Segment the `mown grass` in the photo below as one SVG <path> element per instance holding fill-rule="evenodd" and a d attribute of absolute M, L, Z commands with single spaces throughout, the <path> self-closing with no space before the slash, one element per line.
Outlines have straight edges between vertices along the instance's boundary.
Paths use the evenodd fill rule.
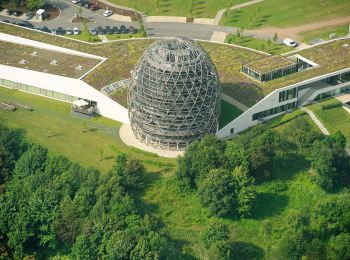
<path fill-rule="evenodd" d="M 148 15 L 178 16 L 197 17 L 214 18 L 218 10 L 242 3 L 249 1 L 247 0 L 233 0 L 235 1 L 227 0 L 174 0 L 170 1 L 166 0 L 135 0 L 131 1 L 127 0 L 110 0 L 108 1 L 122 6 L 130 7 L 145 13 Z"/>
<path fill-rule="evenodd" d="M 145 33 L 138 33 L 134 34 L 120 34 L 104 35 L 106 36 L 108 40 L 113 40 L 128 39 L 137 38 L 141 38 L 145 37 L 144 34 Z"/>
<path fill-rule="evenodd" d="M 34 111 L 30 112 L 20 109 L 14 112 L 8 112 L 0 109 L 0 118 L 5 119 L 10 127 L 22 128 L 26 130 L 28 141 L 40 144 L 68 157 L 73 161 L 85 166 L 98 168 L 103 171 L 111 169 L 116 156 L 121 153 L 126 153 L 133 157 L 143 160 L 152 160 L 175 165 L 175 159 L 162 158 L 162 157 L 157 158 L 136 152 L 122 142 L 119 137 L 119 130 L 121 123 L 99 116 L 92 119 L 84 119 L 71 116 L 70 104 L 49 99 L 21 92 L 0 87 L 0 101 L 11 102 L 15 102 L 28 105 L 33 107 Z M 163 168 L 149 165 L 151 170 Z"/>
<path fill-rule="evenodd" d="M 337 131 L 341 131 L 347 139 L 348 142 L 350 142 L 350 114 L 342 107 L 336 107 L 322 110 L 322 106 L 331 104 L 340 103 L 337 99 L 333 98 L 326 100 L 310 106 L 309 107 L 316 115 L 318 118 L 326 127 L 332 134 Z"/>
<path fill-rule="evenodd" d="M 313 40 L 316 39 L 320 38 L 324 40 L 328 40 L 330 35 L 331 34 L 335 34 L 337 38 L 338 37 L 346 36 L 349 32 L 349 27 L 350 26 L 347 24 L 335 26 L 325 27 L 321 29 L 308 31 L 306 31 L 298 34 L 302 37 L 302 41 L 309 43 Z"/>
<path fill-rule="evenodd" d="M 242 28 L 257 28 L 265 26 L 278 27 L 289 27 L 301 25 L 350 15 L 350 2 L 347 0 L 325 0 L 321 1 L 317 0 L 296 0 L 292 1 L 268 0 L 240 9 L 230 11 L 224 14 L 221 24 Z"/>
<path fill-rule="evenodd" d="M 241 46 L 250 48 L 266 52 L 270 54 L 279 54 L 288 52 L 294 50 L 293 48 L 285 45 L 274 42 L 270 39 L 270 41 L 268 41 L 251 37 L 245 36 L 238 36 L 234 34 L 227 34 L 225 42 L 231 44 L 235 44 Z"/>

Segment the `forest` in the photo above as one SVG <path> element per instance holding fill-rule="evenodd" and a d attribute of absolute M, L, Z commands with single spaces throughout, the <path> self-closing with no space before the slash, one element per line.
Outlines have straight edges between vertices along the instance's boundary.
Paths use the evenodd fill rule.
<path fill-rule="evenodd" d="M 180 194 L 185 197 L 195 193 L 202 206 L 208 209 L 211 223 L 199 234 L 199 242 L 203 245 L 205 258 L 210 259 L 350 259 L 350 194 L 349 190 L 350 170 L 349 157 L 345 150 L 346 140 L 340 131 L 327 137 L 310 128 L 302 118 L 296 118 L 282 134 L 269 125 L 255 127 L 228 141 L 219 140 L 213 136 L 208 136 L 190 145 L 183 156 L 179 158 L 174 180 Z M 0 252 L 1 258 L 20 259 L 26 257 L 42 259 L 184 259 L 187 255 L 181 251 L 181 245 L 168 234 L 162 219 L 155 214 L 145 214 L 136 198 L 137 190 L 145 188 L 146 168 L 140 160 L 121 154 L 116 157 L 113 168 L 106 172 L 101 172 L 93 168 L 85 168 L 39 145 L 27 142 L 25 130 L 9 128 L 4 121 L 0 121 Z M 293 151 L 310 164 L 311 168 L 308 178 L 323 190 L 335 196 L 324 199 L 304 210 L 292 210 L 277 223 L 267 220 L 262 223 L 261 232 L 264 238 L 277 237 L 279 241 L 268 252 L 253 243 L 247 243 L 231 237 L 227 220 L 255 218 L 258 208 L 270 206 L 259 204 L 257 187 L 277 178 L 275 168 L 279 157 L 290 156 L 289 151 Z M 273 188 L 281 192 L 289 188 L 282 183 Z"/>

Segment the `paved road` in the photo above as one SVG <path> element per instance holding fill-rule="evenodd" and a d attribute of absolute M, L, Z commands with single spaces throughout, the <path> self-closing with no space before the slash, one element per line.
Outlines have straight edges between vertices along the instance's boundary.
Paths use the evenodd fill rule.
<path fill-rule="evenodd" d="M 217 26 L 205 25 L 200 24 L 184 23 L 145 23 L 145 27 L 147 31 L 148 37 L 161 37 L 179 35 L 183 35 L 190 36 L 193 38 L 206 40 L 210 40 L 213 33 L 217 28 Z"/>

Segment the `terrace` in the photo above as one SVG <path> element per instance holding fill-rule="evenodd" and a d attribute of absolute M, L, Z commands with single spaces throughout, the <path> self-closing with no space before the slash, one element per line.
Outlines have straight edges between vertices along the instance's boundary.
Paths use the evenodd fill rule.
<path fill-rule="evenodd" d="M 5 41 L 0 41 L 0 49 L 5 51 L 0 52 L 0 64 L 42 72 L 63 76 L 74 78 L 79 78 L 85 74 L 102 61 L 101 60 L 90 58 L 44 49 L 14 43 Z"/>

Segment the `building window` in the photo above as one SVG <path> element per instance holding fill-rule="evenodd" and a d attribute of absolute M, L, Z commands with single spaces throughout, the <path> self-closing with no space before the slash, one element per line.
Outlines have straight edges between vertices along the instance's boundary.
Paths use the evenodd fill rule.
<path fill-rule="evenodd" d="M 287 110 L 295 108 L 297 106 L 296 103 L 297 102 L 292 102 L 281 106 L 275 107 L 268 110 L 263 111 L 256 113 L 252 115 L 252 119 L 253 121 L 270 116 L 276 114 L 287 111 Z"/>
<path fill-rule="evenodd" d="M 230 131 L 231 134 L 234 134 L 234 128 L 231 128 Z"/>
<path fill-rule="evenodd" d="M 291 88 L 293 89 L 289 89 L 284 91 L 279 92 L 279 102 L 281 102 L 292 99 L 297 97 L 297 89 L 295 88 Z"/>

